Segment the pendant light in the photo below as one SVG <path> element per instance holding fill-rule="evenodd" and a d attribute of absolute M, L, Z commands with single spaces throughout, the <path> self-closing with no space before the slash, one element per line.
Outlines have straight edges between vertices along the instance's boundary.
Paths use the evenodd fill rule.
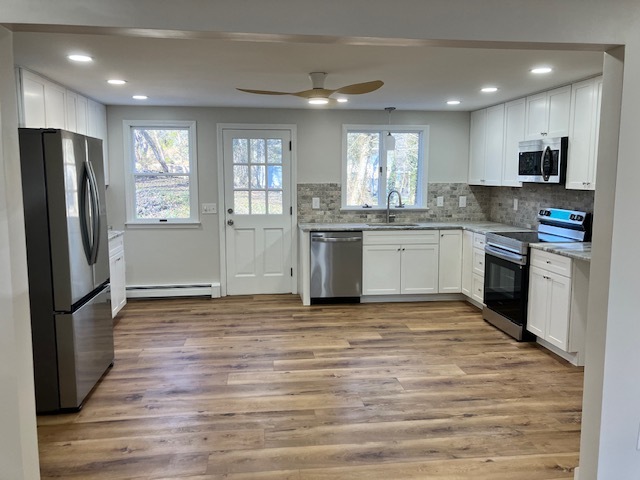
<path fill-rule="evenodd" d="M 387 134 L 384 138 L 384 147 L 386 151 L 393 151 L 395 148 L 395 138 L 389 130 Z M 389 127 L 391 124 L 391 113 L 397 108 L 393 107 L 387 107 L 384 109 L 388 114 L 388 121 Z"/>

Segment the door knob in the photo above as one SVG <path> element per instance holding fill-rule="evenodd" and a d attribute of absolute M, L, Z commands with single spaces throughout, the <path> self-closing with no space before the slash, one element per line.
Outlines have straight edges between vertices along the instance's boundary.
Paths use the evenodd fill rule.
<path fill-rule="evenodd" d="M 228 214 L 232 214 L 233 213 L 233 209 L 231 208 L 230 208 L 227 210 Z"/>
<path fill-rule="evenodd" d="M 230 219 L 230 220 L 227 221 L 227 225 L 232 226 L 234 225 L 234 221 Z"/>

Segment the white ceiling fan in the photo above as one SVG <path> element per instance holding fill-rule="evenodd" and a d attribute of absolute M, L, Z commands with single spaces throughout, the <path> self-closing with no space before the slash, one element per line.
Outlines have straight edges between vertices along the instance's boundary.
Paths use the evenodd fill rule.
<path fill-rule="evenodd" d="M 344 86 L 337 89 L 328 89 L 324 88 L 324 84 L 327 73 L 323 72 L 313 72 L 309 74 L 312 84 L 312 89 L 296 92 L 285 92 L 237 88 L 237 90 L 248 93 L 267 95 L 291 95 L 307 99 L 310 104 L 325 104 L 337 101 L 332 95 L 334 94 L 349 95 L 358 95 L 372 92 L 383 86 L 384 82 L 378 80 Z"/>

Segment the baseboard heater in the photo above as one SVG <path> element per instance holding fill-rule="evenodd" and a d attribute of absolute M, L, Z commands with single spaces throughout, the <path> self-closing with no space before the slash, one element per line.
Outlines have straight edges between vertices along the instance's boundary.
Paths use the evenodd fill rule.
<path fill-rule="evenodd" d="M 214 283 L 212 284 L 185 284 L 163 285 L 141 285 L 127 286 L 126 291 L 127 298 L 150 298 L 177 297 L 206 296 L 216 298 L 220 297 L 220 283 Z"/>

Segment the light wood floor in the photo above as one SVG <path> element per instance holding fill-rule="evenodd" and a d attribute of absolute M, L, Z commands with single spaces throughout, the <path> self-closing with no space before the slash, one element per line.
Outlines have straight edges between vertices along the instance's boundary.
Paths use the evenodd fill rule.
<path fill-rule="evenodd" d="M 194 480 L 323 480 L 327 479 L 532 480 L 571 479 L 578 460 L 583 372 L 532 344 L 519 344 L 483 321 L 478 310 L 463 302 L 453 302 L 303 307 L 294 295 L 207 299 L 130 301 L 116 327 L 116 362 L 79 414 L 38 417 L 42 478 L 89 479 L 180 478 Z"/>

